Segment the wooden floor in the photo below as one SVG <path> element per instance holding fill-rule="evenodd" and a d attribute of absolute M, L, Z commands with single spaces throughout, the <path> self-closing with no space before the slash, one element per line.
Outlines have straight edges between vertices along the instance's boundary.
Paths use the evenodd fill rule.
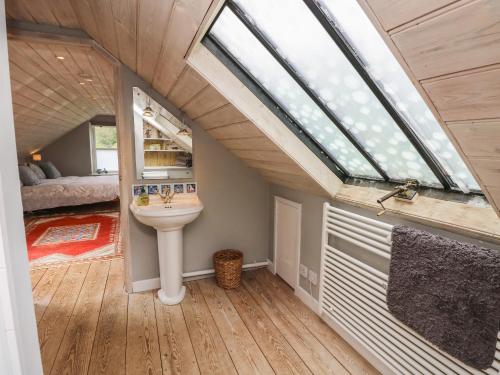
<path fill-rule="evenodd" d="M 119 259 L 112 260 L 33 270 L 31 276 L 39 338 L 45 375 L 54 374 L 148 374 L 286 374 L 372 374 L 377 373 L 366 361 L 310 310 L 296 298 L 289 287 L 266 270 L 244 272 L 243 284 L 239 289 L 227 291 L 218 288 L 212 278 L 187 283 L 186 297 L 180 306 L 162 306 L 154 292 L 128 294 L 123 291 L 123 261 Z"/>

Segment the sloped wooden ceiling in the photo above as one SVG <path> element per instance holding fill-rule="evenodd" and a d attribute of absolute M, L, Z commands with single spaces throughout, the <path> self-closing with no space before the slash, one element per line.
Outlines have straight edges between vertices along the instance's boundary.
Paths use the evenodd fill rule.
<path fill-rule="evenodd" d="M 17 148 L 21 157 L 37 150 L 55 140 L 65 133 L 98 114 L 114 114 L 113 93 L 113 76 L 110 64 L 88 47 L 53 45 L 10 40 L 9 45 L 9 58 Z"/>
<path fill-rule="evenodd" d="M 480 184 L 491 204 L 495 206 L 498 213 L 500 206 L 500 0 L 424 0 L 414 1 L 392 0 L 358 0 L 386 40 L 450 137 Z"/>
<path fill-rule="evenodd" d="M 186 64 L 185 56 L 210 5 L 212 0 L 24 0 L 6 0 L 6 17 L 13 20 L 81 29 L 96 41 L 114 56 L 148 82 L 157 90 L 251 167 L 257 169 L 268 181 L 285 186 L 322 195 L 328 195 L 312 178 L 233 106 L 200 76 Z M 34 146 L 22 146 L 28 153 Z M 18 47 L 13 45 L 12 50 Z"/>
<path fill-rule="evenodd" d="M 184 104 L 208 85 L 205 81 L 186 65 L 184 57 L 209 7 L 211 0 L 51 0 L 6 0 L 6 15 L 8 19 L 80 29 L 84 31 L 114 56 L 148 82 L 160 93 L 177 105 Z"/>
<path fill-rule="evenodd" d="M 272 142 L 250 121 L 212 87 L 208 86 L 180 107 L 184 111 L 210 134 L 249 166 L 258 170 L 268 181 L 295 189 L 322 195 L 327 194 L 312 178 L 278 147 Z"/>

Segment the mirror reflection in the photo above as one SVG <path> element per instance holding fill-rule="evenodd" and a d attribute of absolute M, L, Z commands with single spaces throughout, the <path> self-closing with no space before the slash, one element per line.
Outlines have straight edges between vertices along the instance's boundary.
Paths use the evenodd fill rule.
<path fill-rule="evenodd" d="M 192 177 L 192 136 L 191 129 L 182 121 L 178 119 L 172 114 L 139 88 L 135 87 L 133 91 L 136 163 L 137 179 L 169 179 L 188 178 Z"/>

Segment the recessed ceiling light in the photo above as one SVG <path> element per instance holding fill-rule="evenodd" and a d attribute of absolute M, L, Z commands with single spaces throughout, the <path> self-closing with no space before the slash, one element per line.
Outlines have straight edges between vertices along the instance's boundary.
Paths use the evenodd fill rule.
<path fill-rule="evenodd" d="M 56 56 L 56 58 L 60 60 L 64 60 L 65 58 L 62 56 Z"/>
<path fill-rule="evenodd" d="M 79 82 L 80 85 L 85 85 L 85 82 Z"/>
<path fill-rule="evenodd" d="M 86 78 L 85 81 L 90 82 L 94 81 L 90 78 Z"/>

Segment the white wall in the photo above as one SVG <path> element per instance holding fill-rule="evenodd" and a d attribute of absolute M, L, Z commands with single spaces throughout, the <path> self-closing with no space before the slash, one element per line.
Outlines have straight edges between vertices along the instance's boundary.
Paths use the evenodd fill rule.
<path fill-rule="evenodd" d="M 63 176 L 87 176 L 92 173 L 91 143 L 90 138 L 90 122 L 85 122 L 56 140 L 42 149 L 40 152 L 43 161 L 52 161 Z"/>
<path fill-rule="evenodd" d="M 318 272 L 320 261 L 322 213 L 323 203 L 328 200 L 326 198 L 276 185 L 271 185 L 271 200 L 276 196 L 280 197 L 302 204 L 301 247 L 300 262 L 313 271 Z M 305 277 L 299 277 L 299 285 L 306 291 L 312 290 L 314 298 L 318 298 L 318 286 L 311 285 Z M 270 227 L 272 231 L 274 226 L 274 204 L 270 208 Z M 273 259 L 273 251 L 271 250 L 269 255 L 269 259 Z M 273 242 L 273 233 L 270 238 Z"/>
<path fill-rule="evenodd" d="M 319 274 L 321 257 L 321 231 L 323 203 L 330 200 L 326 198 L 275 185 L 271 185 L 270 200 L 275 196 L 279 196 L 302 204 L 301 259 L 301 263 Z M 393 225 L 402 224 L 464 242 L 474 243 L 488 248 L 500 249 L 500 245 L 479 240 L 426 225 L 409 221 L 389 214 L 380 217 L 376 215 L 379 210 L 364 209 L 347 204 L 334 201 L 330 203 L 336 207 L 373 219 L 382 221 Z M 331 245 L 360 259 L 383 272 L 388 273 L 389 263 L 386 259 L 369 254 L 362 249 L 346 241 L 333 237 L 329 240 Z M 304 278 L 300 276 L 300 286 L 309 292 L 309 282 Z M 274 209 L 271 205 L 271 212 L 269 225 L 271 230 L 273 229 Z M 318 286 L 312 286 L 313 297 L 317 299 L 319 294 Z M 270 260 L 273 255 L 270 251 Z M 274 235 L 271 231 L 271 239 Z"/>
<path fill-rule="evenodd" d="M 10 82 L 5 17 L 0 22 L 0 100 L 1 104 L 0 119 L 0 255 L 0 374 L 18 374 L 35 375 L 42 374 L 41 362 L 32 297 L 23 219 L 16 151 Z M 5 7 L 4 0 L 0 0 L 0 14 L 5 15 Z"/>
<path fill-rule="evenodd" d="M 240 249 L 244 254 L 244 263 L 262 262 L 267 260 L 269 241 L 268 217 L 269 213 L 269 184 L 254 170 L 250 168 L 197 125 L 187 120 L 193 132 L 193 158 L 194 180 L 198 182 L 199 197 L 204 205 L 204 209 L 199 218 L 184 229 L 184 272 L 199 271 L 213 268 L 212 255 L 217 250 L 228 248 Z M 153 99 L 174 114 L 178 114 L 179 110 L 147 86 L 144 81 L 127 68 L 121 67 L 120 78 L 115 79 L 118 88 L 117 99 L 117 127 L 119 138 L 120 160 L 122 220 L 121 224 L 127 245 L 127 268 L 129 275 L 128 285 L 129 290 L 132 282 L 159 278 L 157 246 L 155 230 L 138 222 L 130 212 L 128 207 L 131 201 L 131 184 L 144 182 L 136 180 L 134 156 L 134 131 L 132 101 L 132 87 L 136 86 L 149 93 Z M 162 183 L 154 180 L 149 183 Z"/>

